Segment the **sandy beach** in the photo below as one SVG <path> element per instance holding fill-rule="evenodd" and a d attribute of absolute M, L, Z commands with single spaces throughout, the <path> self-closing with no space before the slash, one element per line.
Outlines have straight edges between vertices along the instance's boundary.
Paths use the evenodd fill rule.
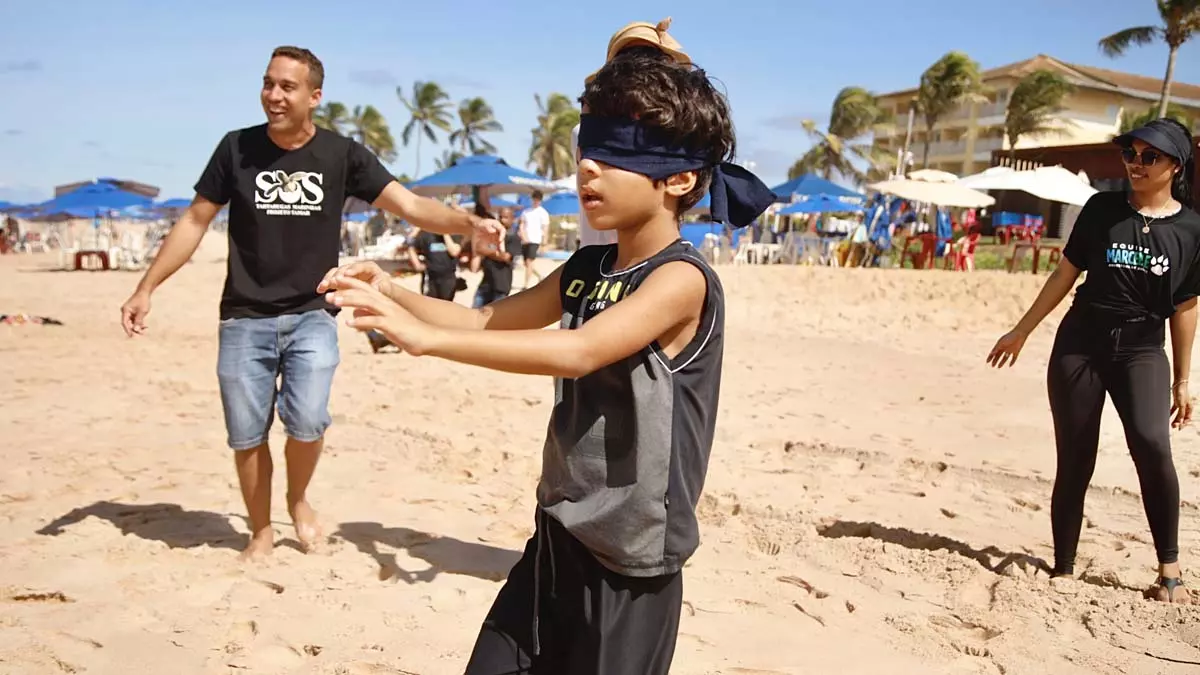
<path fill-rule="evenodd" d="M 0 457 L 0 673 L 427 675 L 461 673 L 482 618 L 532 530 L 535 482 L 553 391 L 549 378 L 506 375 L 427 358 L 371 353 L 365 338 L 342 325 L 342 363 L 333 389 L 333 425 L 310 495 L 329 537 L 322 555 L 301 554 L 284 510 L 282 452 L 277 452 L 274 504 L 278 546 L 268 563 L 247 567 L 236 560 L 248 532 L 222 423 L 215 372 L 218 299 L 224 272 L 225 240 L 210 233 L 197 257 L 155 295 L 148 336 L 131 341 L 119 330 L 119 307 L 138 279 L 134 272 L 50 272 L 57 254 L 0 256 L 0 315 L 23 312 L 60 319 L 64 326 L 0 326 L 5 441 Z M 1200 671 L 1200 610 L 1151 603 L 1139 592 L 1154 579 L 1154 553 L 1119 421 L 1108 404 L 1077 567 L 1084 580 L 1050 582 L 1037 563 L 1051 558 L 1049 498 L 1054 471 L 1053 437 L 1044 381 L 1051 340 L 1066 303 L 1033 335 L 1016 367 L 996 372 L 984 364 L 987 351 L 1033 299 L 1045 276 L 763 266 L 720 267 L 728 298 L 727 346 L 717 442 L 701 508 L 702 546 L 686 570 L 684 614 L 673 672 L 680 675 L 813 673 L 1177 674 Z M 1172 435 L 1183 498 L 1180 544 L 1184 570 L 1200 570 L 1200 432 L 1195 426 Z M 276 421 L 272 442 L 282 450 L 282 431 Z"/>

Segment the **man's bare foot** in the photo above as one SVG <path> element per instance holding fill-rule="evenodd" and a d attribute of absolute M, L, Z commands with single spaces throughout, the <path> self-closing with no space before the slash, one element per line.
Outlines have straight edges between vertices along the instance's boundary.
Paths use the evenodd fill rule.
<path fill-rule="evenodd" d="M 289 511 L 292 518 L 297 538 L 305 553 L 317 552 L 323 542 L 323 534 L 318 519 L 318 515 L 304 499 L 289 507 Z"/>
<path fill-rule="evenodd" d="M 274 545 L 274 534 L 271 528 L 267 527 L 252 535 L 247 546 L 239 556 L 239 560 L 246 562 L 258 562 L 269 556 L 272 552 Z"/>

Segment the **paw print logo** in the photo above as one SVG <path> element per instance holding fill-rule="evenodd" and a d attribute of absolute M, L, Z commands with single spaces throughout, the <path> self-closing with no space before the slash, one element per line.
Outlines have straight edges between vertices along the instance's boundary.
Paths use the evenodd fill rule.
<path fill-rule="evenodd" d="M 1161 276 L 1169 270 L 1169 261 L 1166 255 L 1163 255 L 1151 258 L 1149 270 L 1156 276 Z"/>

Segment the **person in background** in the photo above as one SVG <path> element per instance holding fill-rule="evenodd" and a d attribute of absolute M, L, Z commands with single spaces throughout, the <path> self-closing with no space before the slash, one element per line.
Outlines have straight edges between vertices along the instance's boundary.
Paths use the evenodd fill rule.
<path fill-rule="evenodd" d="M 536 190 L 531 193 L 531 207 L 523 211 L 520 218 L 518 231 L 522 246 L 521 252 L 525 271 L 525 279 L 524 288 L 529 288 L 533 285 L 532 278 L 536 276 L 539 283 L 542 279 L 542 275 L 537 272 L 533 265 L 550 224 L 549 214 L 542 205 L 543 192 Z"/>
<path fill-rule="evenodd" d="M 514 265 L 513 261 L 516 256 L 521 254 L 522 247 L 520 238 L 511 228 L 514 218 L 512 208 L 505 208 L 500 211 L 499 222 L 510 232 L 506 237 L 503 249 L 480 248 L 472 258 L 470 268 L 472 272 L 484 271 L 472 306 L 476 308 L 483 307 L 509 295 L 512 287 Z"/>
<path fill-rule="evenodd" d="M 414 270 L 421 273 L 420 289 L 423 294 L 429 297 L 452 301 L 456 293 L 458 258 L 462 248 L 451 235 L 440 235 L 413 227 L 414 233 L 406 250 L 410 262 Z M 379 331 L 367 331 L 366 336 L 373 352 L 377 353 L 392 343 Z"/>
<path fill-rule="evenodd" d="M 1158 560 L 1158 577 L 1146 595 L 1161 602 L 1191 604 L 1179 563 L 1180 487 L 1171 452 L 1170 428 L 1182 428 L 1190 422 L 1193 404 L 1188 385 L 1200 290 L 1200 216 L 1193 210 L 1194 142 L 1187 128 L 1172 119 L 1158 119 L 1116 138 L 1132 188 L 1131 192 L 1099 192 L 1086 202 L 1064 248 L 1062 260 L 1018 325 L 998 340 L 986 359 L 996 368 L 1015 362 L 1029 334 L 1069 294 L 1081 272 L 1088 272 L 1060 326 L 1049 359 L 1047 381 L 1057 452 L 1057 466 L 1050 511 L 1055 561 L 1053 577 L 1073 577 L 1088 487 L 1096 464 L 1102 411 L 1107 393 L 1123 424 L 1127 444 L 1140 484 L 1142 499 Z M 1173 356 L 1169 361 L 1163 347 L 1169 327 Z"/>
<path fill-rule="evenodd" d="M 424 274 L 422 290 L 425 296 L 446 300 L 454 300 L 456 282 L 457 258 L 461 251 L 461 247 L 450 234 L 437 234 L 421 229 L 416 235 L 408 249 L 408 255 L 413 268 Z"/>

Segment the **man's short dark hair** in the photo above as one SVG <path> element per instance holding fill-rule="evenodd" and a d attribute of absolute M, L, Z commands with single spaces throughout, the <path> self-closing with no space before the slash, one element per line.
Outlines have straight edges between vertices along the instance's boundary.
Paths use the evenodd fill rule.
<path fill-rule="evenodd" d="M 530 195 L 532 200 L 543 200 L 543 192 L 539 190 L 533 190 Z"/>
<path fill-rule="evenodd" d="M 729 106 L 724 96 L 718 92 L 704 70 L 653 56 L 632 53 L 607 63 L 587 85 L 579 100 L 591 114 L 603 117 L 632 118 L 666 132 L 673 142 L 689 151 L 704 154 L 712 165 L 726 161 L 734 155 L 736 142 Z M 677 216 L 694 207 L 706 193 L 712 176 L 712 169 L 702 169 L 697 172 L 697 185 L 678 200 Z"/>
<path fill-rule="evenodd" d="M 323 88 L 324 71 L 322 62 L 310 50 L 294 46 L 279 46 L 273 52 L 271 58 L 284 57 L 298 61 L 306 65 L 309 70 L 309 84 L 314 91 Z"/>

